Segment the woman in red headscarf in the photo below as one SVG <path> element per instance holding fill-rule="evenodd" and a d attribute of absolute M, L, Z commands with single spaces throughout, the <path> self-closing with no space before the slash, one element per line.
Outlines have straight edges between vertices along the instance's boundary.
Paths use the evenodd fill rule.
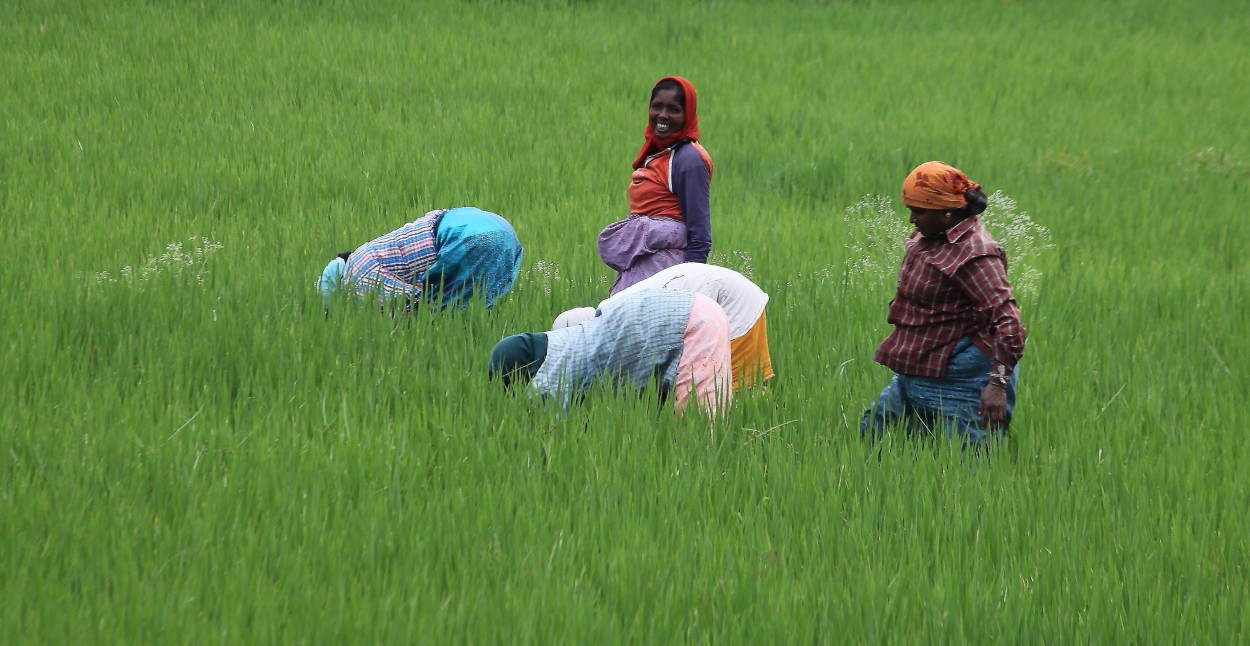
<path fill-rule="evenodd" d="M 668 267 L 685 262 L 706 262 L 712 245 L 710 218 L 710 187 L 713 165 L 708 153 L 699 143 L 696 93 L 691 83 L 682 77 L 670 76 L 660 80 L 652 89 L 643 144 L 633 164 L 634 170 L 628 191 L 630 210 L 629 218 L 608 225 L 599 236 L 598 249 L 603 261 L 619 273 L 609 293 L 614 294 Z"/>
<path fill-rule="evenodd" d="M 861 433 L 873 436 L 892 426 L 901 425 L 929 433 L 945 432 L 970 444 L 981 444 L 1010 423 L 1015 405 L 1017 366 L 1024 352 L 1026 333 L 1007 276 L 1007 260 L 1002 249 L 976 217 L 987 207 L 987 199 L 979 184 L 944 162 L 925 162 L 909 173 L 902 187 L 902 197 L 915 230 L 907 239 L 895 298 L 891 302 L 887 321 L 895 327 L 875 353 L 874 360 L 895 371 L 893 378 L 861 420 Z"/>

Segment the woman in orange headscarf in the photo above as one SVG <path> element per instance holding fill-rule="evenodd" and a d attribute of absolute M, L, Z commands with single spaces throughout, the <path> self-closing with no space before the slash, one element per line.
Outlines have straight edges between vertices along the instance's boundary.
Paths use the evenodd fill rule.
<path fill-rule="evenodd" d="M 934 161 L 919 166 L 909 173 L 902 186 L 902 197 L 915 230 L 907 239 L 896 295 L 891 302 L 887 321 L 895 327 L 878 348 L 873 359 L 894 371 L 894 377 L 861 419 L 861 433 L 874 436 L 888 427 L 900 424 L 927 432 L 945 432 L 970 444 L 980 444 L 1010 423 L 1015 403 L 1017 366 L 1023 354 L 1026 334 L 1008 279 L 1005 253 L 976 217 L 987 207 L 987 199 L 979 184 L 946 163 Z"/>
<path fill-rule="evenodd" d="M 633 163 L 634 169 L 628 191 L 631 215 L 607 226 L 598 237 L 598 249 L 603 261 L 619 273 L 609 293 L 614 294 L 668 267 L 685 262 L 706 262 L 712 245 L 710 218 L 710 187 L 713 165 L 708 153 L 699 143 L 697 97 L 694 87 L 683 77 L 670 76 L 660 80 L 652 89 L 643 144 Z"/>

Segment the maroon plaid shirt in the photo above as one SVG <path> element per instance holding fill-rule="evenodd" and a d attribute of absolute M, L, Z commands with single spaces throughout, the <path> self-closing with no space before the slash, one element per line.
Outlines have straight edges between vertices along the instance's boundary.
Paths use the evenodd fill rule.
<path fill-rule="evenodd" d="M 906 251 L 900 271 L 897 293 L 889 307 L 888 322 L 896 326 L 874 354 L 874 360 L 901 374 L 930 377 L 943 377 L 952 347 L 959 338 L 967 336 L 992 359 L 992 371 L 1010 373 L 1023 355 L 1026 333 L 1007 278 L 1007 264 L 1004 252 L 976 217 L 969 217 L 938 237 L 927 238 L 914 231 L 905 242 Z"/>

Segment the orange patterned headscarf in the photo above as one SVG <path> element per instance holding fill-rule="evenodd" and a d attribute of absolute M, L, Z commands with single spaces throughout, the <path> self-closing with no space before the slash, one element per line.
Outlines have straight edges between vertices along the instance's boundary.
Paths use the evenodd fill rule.
<path fill-rule="evenodd" d="M 902 186 L 902 202 L 909 207 L 938 210 L 949 209 L 961 209 L 968 205 L 964 192 L 971 189 L 979 189 L 981 185 L 971 180 L 959 170 L 943 162 L 931 161 L 920 165 L 909 173 Z"/>

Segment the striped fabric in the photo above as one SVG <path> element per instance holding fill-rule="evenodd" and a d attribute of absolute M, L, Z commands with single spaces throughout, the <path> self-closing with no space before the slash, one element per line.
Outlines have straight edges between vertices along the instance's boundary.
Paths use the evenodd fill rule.
<path fill-rule="evenodd" d="M 622 290 L 611 298 L 617 298 L 636 291 L 654 288 L 684 289 L 705 295 L 714 300 L 724 311 L 730 322 L 730 338 L 735 339 L 744 335 L 757 323 L 764 311 L 769 299 L 769 295 L 744 275 L 731 269 L 710 264 L 692 262 L 679 264 L 662 270 L 649 277 Z"/>
<path fill-rule="evenodd" d="M 423 281 L 425 272 L 437 259 L 436 233 L 440 219 L 447 210 L 434 210 L 394 231 L 373 240 L 354 250 L 349 257 L 345 271 L 345 280 L 359 296 L 376 294 L 381 302 L 404 297 L 415 304 L 424 288 Z"/>
<path fill-rule="evenodd" d="M 602 304 L 599 316 L 579 325 L 547 332 L 548 342 L 546 358 L 529 386 L 534 393 L 553 397 L 566 409 L 573 397 L 583 394 L 600 378 L 608 379 L 613 386 L 638 391 L 654 379 L 658 381 L 662 392 L 667 393 L 674 385 L 683 349 L 683 339 L 695 294 L 689 291 L 656 289 L 643 291 Z"/>
<path fill-rule="evenodd" d="M 939 378 L 944 375 L 949 357 L 956 341 L 966 335 L 983 352 L 991 358 L 994 372 L 1010 373 L 1023 355 L 1026 333 L 1007 278 L 1007 262 L 1003 251 L 976 217 L 969 217 L 939 237 L 927 238 L 915 231 L 905 242 L 906 250 L 900 273 L 897 293 L 889 308 L 888 322 L 895 326 L 877 350 L 873 359 L 900 374 Z"/>

